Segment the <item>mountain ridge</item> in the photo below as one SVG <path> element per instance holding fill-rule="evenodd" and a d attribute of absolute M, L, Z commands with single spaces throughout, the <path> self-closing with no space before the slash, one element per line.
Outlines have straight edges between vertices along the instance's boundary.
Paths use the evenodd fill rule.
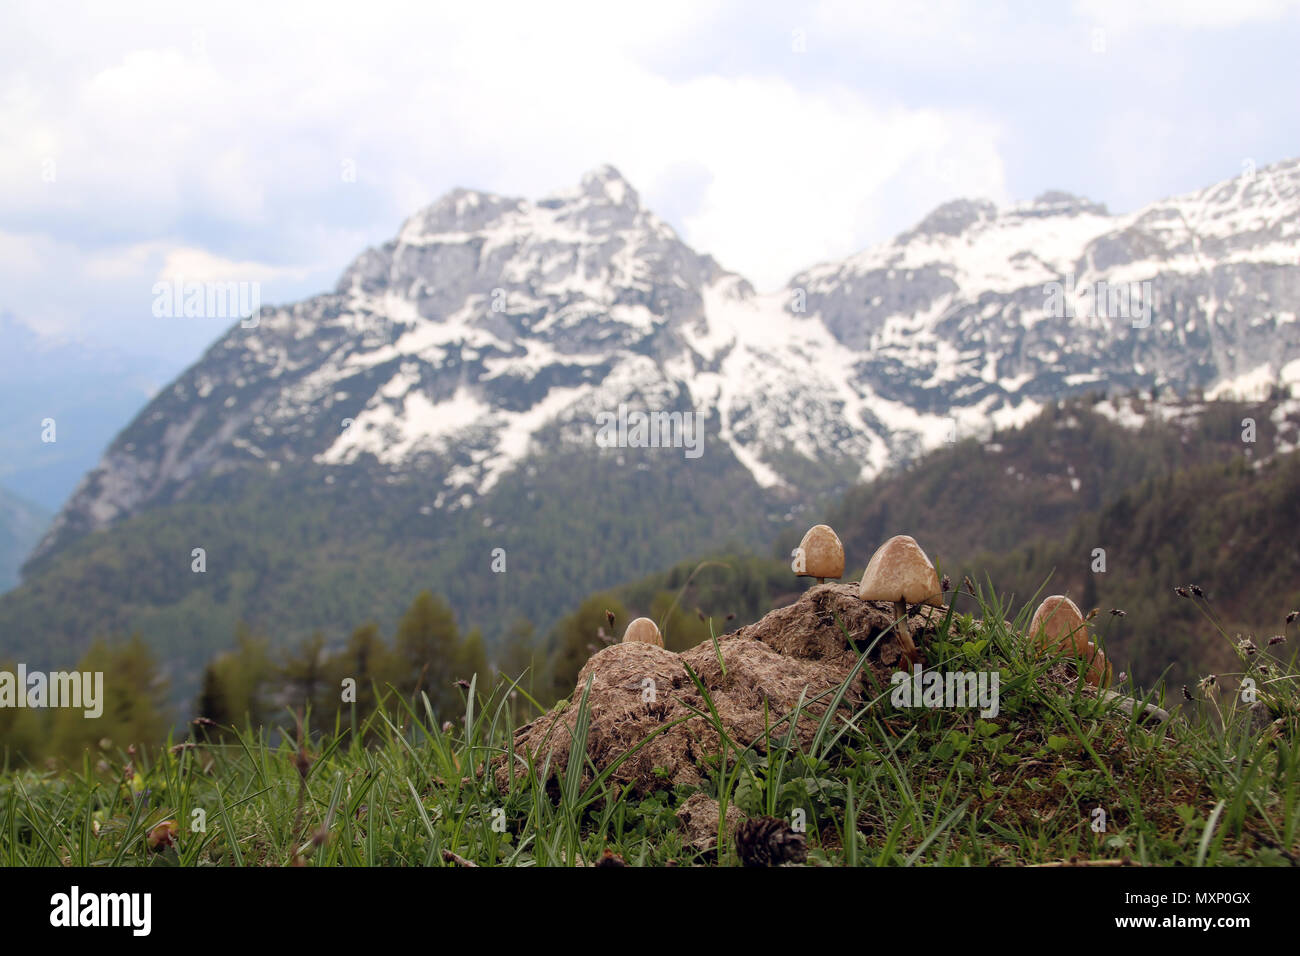
<path fill-rule="evenodd" d="M 1300 329 L 1293 309 L 1277 308 L 1267 337 L 1237 318 L 1238 305 L 1300 301 L 1300 270 L 1280 253 L 1300 228 L 1300 161 L 1263 169 L 1247 182 L 1229 181 L 1115 217 L 1099 204 L 1058 191 L 1002 207 L 970 199 L 945 203 L 892 241 L 796 275 L 784 291 L 765 295 L 684 243 L 672 228 L 642 206 L 636 190 L 610 165 L 595 168 L 575 187 L 535 201 L 458 188 L 408 218 L 392 241 L 362 252 L 343 272 L 334 292 L 261 313 L 256 329 L 233 328 L 128 427 L 64 508 L 34 557 L 38 560 L 80 534 L 178 494 L 197 472 L 309 458 L 323 467 L 371 463 L 398 473 L 434 459 L 447 476 L 434 508 L 470 504 L 527 456 L 531 436 L 558 421 L 576 441 L 589 441 L 593 415 L 630 398 L 654 407 L 684 404 L 706 410 L 716 432 L 764 490 L 790 493 L 812 463 L 827 472 L 816 493 L 864 480 L 944 439 L 948 431 L 997 427 L 1028 419 L 1048 400 L 1091 387 L 1205 387 L 1267 367 L 1300 381 Z M 1088 310 L 1089 283 L 1162 283 L 1163 304 L 1128 302 L 1129 308 L 1159 309 L 1140 328 Z M 1071 279 L 1063 315 L 1054 315 L 1044 287 Z M 791 451 L 806 467 L 773 465 Z M 215 398 L 231 411 L 208 414 Z M 1258 273 L 1246 289 L 1242 271 Z"/>
<path fill-rule="evenodd" d="M 1018 204 L 949 203 L 891 242 L 795 276 L 787 288 L 766 294 L 682 241 L 611 167 L 600 167 L 572 188 L 534 201 L 457 189 L 407 219 L 391 241 L 358 254 L 330 293 L 260 311 L 254 321 L 237 323 L 143 409 L 86 476 L 24 568 L 24 584 L 0 600 L 0 630 L 9 646 L 70 655 L 97 634 L 140 632 L 178 667 L 176 688 L 192 686 L 196 655 L 221 649 L 239 621 L 285 641 L 305 630 L 390 620 L 421 587 L 444 593 L 465 625 L 482 627 L 490 646 L 520 616 L 544 631 L 578 598 L 727 544 L 752 551 L 835 502 L 849 487 L 915 460 L 926 451 L 1028 422 L 1055 403 L 1083 393 L 1224 394 L 1300 379 L 1300 273 L 1287 246 L 1300 232 L 1300 163 L 1293 162 L 1115 217 L 1095 202 L 1055 192 Z M 621 409 L 698 416 L 703 455 L 684 447 L 605 447 L 598 424 Z M 1148 317 L 1112 313 L 1105 283 L 1137 285 L 1125 308 L 1153 307 Z M 206 554 L 207 573 L 191 572 L 196 547 Z M 508 556 L 508 573 L 493 572 L 496 555 Z"/>

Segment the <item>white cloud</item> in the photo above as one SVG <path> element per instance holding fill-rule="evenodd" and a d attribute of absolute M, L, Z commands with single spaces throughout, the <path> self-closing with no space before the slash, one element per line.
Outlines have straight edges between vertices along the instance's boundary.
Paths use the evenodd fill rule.
<path fill-rule="evenodd" d="M 1300 2 L 1294 0 L 1151 0 L 1138 3 L 1131 0 L 1075 0 L 1074 9 L 1078 15 L 1090 18 L 1103 27 L 1118 29 L 1131 29 L 1144 27 L 1217 28 L 1236 26 L 1247 23 L 1273 21 L 1300 12 Z"/>
<path fill-rule="evenodd" d="M 815 262 L 849 254 L 916 221 L 938 203 L 961 194 L 1008 200 L 1008 168 L 1023 182 L 1074 189 L 1082 184 L 1056 178 L 1072 139 L 1106 143 L 1123 107 L 1150 111 L 1163 134 L 1111 152 L 1113 169 L 1094 192 L 1105 201 L 1124 183 L 1140 179 L 1143 199 L 1164 193 L 1170 160 L 1186 153 L 1189 126 L 1171 94 L 1186 85 L 1176 43 L 1145 57 L 1086 57 L 1090 28 L 1214 27 L 1287 16 L 1298 4 L 1279 0 L 1118 2 L 1086 0 L 1051 11 L 1032 4 L 833 0 L 792 6 L 664 0 L 643 8 L 591 0 L 569 3 L 229 3 L 194 6 L 148 0 L 113 8 L 42 5 L 0 11 L 0 222 L 26 243 L 0 271 L 1 306 L 25 313 L 101 309 L 106 300 L 96 285 L 117 284 L 135 304 L 140 280 L 179 265 L 217 275 L 299 281 L 313 262 L 313 282 L 338 270 L 366 244 L 386 240 L 406 217 L 456 184 L 533 197 L 570 184 L 596 164 L 612 161 L 697 247 L 767 288 Z M 31 256 L 48 263 L 58 289 L 39 287 Z M 792 50 L 795 29 L 804 30 L 807 53 Z M 1185 188 L 1213 181 L 1198 170 Z"/>
<path fill-rule="evenodd" d="M 90 13 L 80 30 L 54 29 L 59 12 L 32 12 L 49 27 L 9 71 L 11 79 L 46 62 L 76 64 L 59 83 L 29 84 L 0 104 L 0 127 L 17 134 L 0 154 L 0 213 L 97 217 L 96 229 L 117 229 L 122 248 L 93 265 L 105 276 L 130 266 L 139 247 L 190 222 L 230 226 L 225 248 L 211 247 L 212 256 L 241 258 L 240 231 L 296 232 L 288 256 L 302 262 L 340 255 L 339 234 L 328 240 L 285 220 L 334 215 L 341 206 L 367 204 L 372 236 L 392 234 L 399 220 L 455 184 L 535 196 L 572 183 L 590 166 L 613 161 L 646 196 L 685 162 L 700 173 L 696 207 L 677 210 L 686 239 L 766 287 L 817 260 L 855 251 L 863 235 L 874 233 L 881 190 L 920 188 L 925 206 L 949 197 L 908 173 L 967 145 L 966 174 L 973 192 L 998 195 L 1004 184 L 994 122 L 969 112 L 903 108 L 846 89 L 809 91 L 781 73 L 782 62 L 768 75 L 665 77 L 644 60 L 709 26 L 720 13 L 718 4 L 660 3 L 645 11 L 598 3 L 571 4 L 561 16 L 549 5 L 382 5 L 361 15 L 355 6 L 232 4 L 218 17 L 153 4 L 137 5 L 140 15 L 105 21 Z M 59 177 L 43 191 L 31 189 L 44 159 L 54 157 Z M 181 235 L 187 245 L 210 244 L 204 235 Z M 340 175 L 345 161 L 356 170 L 355 184 Z M 776 49 L 789 49 L 788 35 L 774 34 Z M 729 38 L 713 39 L 722 53 Z M 800 64 L 790 51 L 791 75 Z"/>
<path fill-rule="evenodd" d="M 165 280 L 181 277 L 193 282 L 222 281 L 270 281 L 288 279 L 301 279 L 312 273 L 310 268 L 274 265 L 261 262 L 232 260 L 212 253 L 204 249 L 168 241 L 147 241 L 98 251 L 85 258 L 84 275 L 89 279 L 110 280 L 136 279 Z"/>
<path fill-rule="evenodd" d="M 285 279 L 302 279 L 312 271 L 306 268 L 273 266 L 263 263 L 247 261 L 235 261 L 211 254 L 205 250 L 191 247 L 179 247 L 168 250 L 156 278 L 162 280 L 183 277 L 186 281 L 203 282 L 246 281 L 264 282 Z"/>

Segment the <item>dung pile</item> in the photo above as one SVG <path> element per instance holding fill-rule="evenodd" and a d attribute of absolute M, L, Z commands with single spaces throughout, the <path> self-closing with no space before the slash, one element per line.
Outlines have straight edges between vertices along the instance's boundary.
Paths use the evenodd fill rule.
<path fill-rule="evenodd" d="M 764 751 L 766 739 L 782 740 L 789 732 L 788 717 L 803 695 L 805 706 L 794 730 L 801 743 L 808 745 L 835 692 L 856 666 L 860 653 L 894 623 L 893 605 L 860 600 L 857 586 L 828 583 L 811 588 L 794 604 L 772 611 L 760 621 L 719 638 L 717 649 L 711 640 L 678 654 L 642 640 L 603 647 L 582 667 L 572 697 L 515 731 L 515 774 L 527 773 L 524 755 L 530 753 L 539 774 L 550 760 L 545 782 L 554 785 L 557 772 L 567 768 L 583 691 L 590 677 L 587 753 L 596 769 L 604 771 L 656 731 L 661 731 L 613 770 L 612 783 L 629 785 L 637 795 L 680 784 L 697 785 L 704 779 L 704 763 L 720 751 L 719 734 L 708 717 L 709 707 L 687 670 L 688 665 L 707 690 L 725 732 L 734 744 Z M 887 684 L 904 651 L 892 629 L 870 652 L 867 663 L 881 684 Z M 921 606 L 910 615 L 908 625 L 913 640 L 923 649 L 943 615 L 942 609 Z M 846 711 L 861 705 L 868 678 L 860 671 L 840 704 Z M 511 772 L 502 760 L 497 766 L 497 780 L 504 787 Z"/>

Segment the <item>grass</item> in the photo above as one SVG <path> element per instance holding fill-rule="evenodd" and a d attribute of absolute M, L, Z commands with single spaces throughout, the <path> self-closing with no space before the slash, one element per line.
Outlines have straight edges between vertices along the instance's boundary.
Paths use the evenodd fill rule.
<path fill-rule="evenodd" d="M 1274 648 L 1236 644 L 1242 671 L 1201 681 L 1196 702 L 1167 702 L 1124 685 L 1115 689 L 1173 710 L 1175 719 L 1160 730 L 1058 677 L 1074 662 L 1031 658 L 1021 637 L 1029 607 L 1011 619 L 996 596 L 979 594 L 975 615 L 949 613 L 927 652 L 932 668 L 999 673 L 1000 710 L 986 720 L 973 708 L 898 710 L 890 704 L 890 686 L 863 666 L 876 691 L 857 709 L 827 711 L 807 749 L 791 731 L 793 714 L 769 714 L 768 731 L 759 742 L 736 741 L 721 732 L 722 752 L 710 761 L 705 793 L 748 814 L 778 816 L 807 828 L 808 864 L 881 866 L 1082 864 L 1189 865 L 1296 864 L 1300 841 L 1300 731 L 1295 654 L 1283 662 Z M 153 756 L 108 748 L 85 757 L 80 768 L 7 768 L 0 778 L 0 864 L 11 866 L 422 866 L 455 865 L 567 866 L 598 860 L 609 849 L 633 865 L 739 864 L 730 836 L 720 827 L 717 852 L 687 847 L 674 812 L 693 791 L 677 787 L 635 799 L 609 781 L 612 768 L 579 767 L 558 775 L 512 748 L 513 729 L 542 711 L 528 696 L 503 681 L 486 692 L 471 684 L 462 721 L 440 724 L 424 701 L 409 704 L 390 695 L 380 711 L 322 732 L 196 729 L 194 738 L 159 749 Z M 588 730 L 587 687 L 575 690 L 578 741 Z M 528 769 L 502 788 L 491 771 L 496 760 Z M 1268 714 L 1260 718 L 1238 691 L 1248 677 Z M 707 689 L 699 684 L 706 707 L 697 715 L 722 729 Z M 176 840 L 158 840 L 165 821 L 176 823 Z"/>

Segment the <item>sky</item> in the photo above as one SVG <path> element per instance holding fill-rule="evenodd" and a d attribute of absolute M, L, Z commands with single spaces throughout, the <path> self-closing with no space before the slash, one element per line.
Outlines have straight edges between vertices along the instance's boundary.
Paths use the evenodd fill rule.
<path fill-rule="evenodd" d="M 291 302 L 330 288 L 356 254 L 393 236 L 407 216 L 458 186 L 534 198 L 574 185 L 588 169 L 612 162 L 688 243 L 766 290 L 779 287 L 800 269 L 886 241 L 947 200 L 962 196 L 1008 202 L 1063 188 L 1125 211 L 1300 154 L 1300 4 L 1291 0 L 984 2 L 747 3 L 657 0 L 653 4 L 440 2 L 396 3 L 66 3 L 9 2 L 0 8 L 0 311 L 51 337 L 158 359 L 178 373 L 230 324 L 227 320 L 153 316 L 154 283 L 173 279 L 259 282 L 262 303 Z"/>

